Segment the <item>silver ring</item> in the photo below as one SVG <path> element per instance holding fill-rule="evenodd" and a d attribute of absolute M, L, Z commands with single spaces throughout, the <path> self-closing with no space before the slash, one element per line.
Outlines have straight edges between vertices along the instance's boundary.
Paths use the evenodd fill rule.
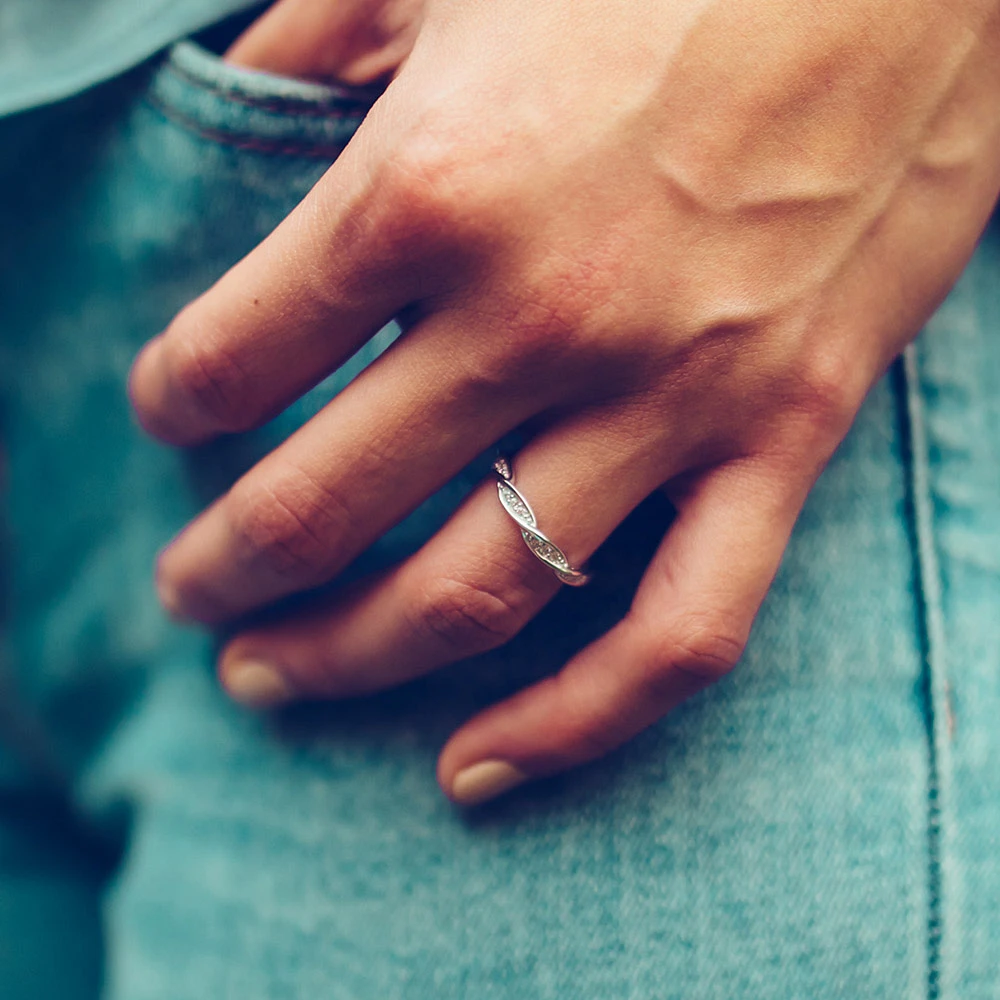
<path fill-rule="evenodd" d="M 495 460 L 493 468 L 497 476 L 498 495 L 504 510 L 519 527 L 522 537 L 528 548 L 539 560 L 551 568 L 560 581 L 571 586 L 582 586 L 592 579 L 587 572 L 574 568 L 560 548 L 538 529 L 536 518 L 527 499 L 512 485 L 513 474 L 509 458 L 501 455 Z"/>

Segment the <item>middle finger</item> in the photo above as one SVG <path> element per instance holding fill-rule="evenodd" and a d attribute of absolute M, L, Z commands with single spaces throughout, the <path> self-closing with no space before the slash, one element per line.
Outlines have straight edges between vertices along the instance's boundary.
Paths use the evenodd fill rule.
<path fill-rule="evenodd" d="M 563 368 L 559 378 L 545 378 L 534 365 L 499 359 L 499 337 L 470 333 L 460 314 L 438 313 L 410 331 L 294 435 L 251 470 L 177 538 L 159 557 L 157 582 L 163 604 L 176 616 L 217 624 L 282 597 L 327 582 L 350 561 L 508 431 L 572 393 L 572 375 Z"/>
<path fill-rule="evenodd" d="M 489 476 L 420 550 L 393 568 L 318 601 L 303 612 L 238 635 L 224 650 L 220 666 L 222 681 L 233 697 L 249 706 L 263 708 L 295 698 L 356 696 L 392 686 L 451 662 L 491 649 L 511 639 L 562 586 L 553 571 L 535 557 L 499 502 L 494 476 Z M 515 481 L 533 507 L 539 529 L 550 532 L 572 566 L 581 567 L 628 513 L 684 462 L 677 434 L 637 435 L 636 422 L 613 406 L 610 411 L 587 412 L 545 429 L 514 457 Z"/>

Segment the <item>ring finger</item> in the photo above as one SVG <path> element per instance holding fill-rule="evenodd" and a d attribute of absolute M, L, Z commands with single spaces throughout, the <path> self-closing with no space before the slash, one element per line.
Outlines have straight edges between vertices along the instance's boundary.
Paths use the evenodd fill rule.
<path fill-rule="evenodd" d="M 397 684 L 430 670 L 503 644 L 521 629 L 560 588 L 554 572 L 533 555 L 498 500 L 495 480 L 483 482 L 425 547 L 397 567 L 357 585 L 305 613 L 237 636 L 224 651 L 219 667 L 224 684 L 234 698 L 252 707 L 265 707 L 300 697 L 341 697 L 367 693 Z M 514 464 L 516 485 L 531 502 L 540 529 L 556 542 L 573 566 L 580 567 L 616 527 L 656 486 L 680 470 L 669 467 L 663 456 L 670 453 L 669 441 L 641 439 L 632 433 L 632 422 L 619 414 L 589 412 L 541 433 L 517 455 Z"/>
<path fill-rule="evenodd" d="M 228 620 L 285 596 L 323 584 L 490 445 L 520 423 L 580 392 L 567 366 L 560 381 L 533 374 L 533 366 L 497 361 L 499 337 L 469 332 L 460 315 L 442 311 L 413 328 L 310 421 L 250 471 L 179 536 L 160 556 L 157 579 L 162 601 L 175 616 L 215 623 Z M 461 341 L 465 349 L 456 352 L 451 346 Z"/>

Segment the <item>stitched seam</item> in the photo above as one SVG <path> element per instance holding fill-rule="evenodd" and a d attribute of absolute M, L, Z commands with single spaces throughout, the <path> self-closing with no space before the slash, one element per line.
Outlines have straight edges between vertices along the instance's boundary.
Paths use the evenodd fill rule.
<path fill-rule="evenodd" d="M 332 144 L 300 142 L 285 142 L 246 135 L 237 134 L 207 126 L 165 104 L 149 94 L 145 99 L 146 105 L 166 119 L 210 142 L 266 154 L 308 157 L 322 159 L 335 159 L 344 150 L 348 140 Z"/>
<path fill-rule="evenodd" d="M 301 117 L 318 117 L 347 118 L 353 115 L 363 115 L 368 109 L 368 105 L 361 101 L 355 101 L 354 106 L 349 110 L 332 103 L 316 103 L 303 99 L 276 97 L 259 97 L 248 94 L 236 88 L 224 87 L 201 78 L 187 69 L 175 63 L 168 63 L 167 69 L 185 82 L 213 95 L 253 108 L 279 113 L 291 114 Z M 351 100 L 348 98 L 334 98 L 334 100 Z"/>
<path fill-rule="evenodd" d="M 903 442 L 907 458 L 909 523 L 914 556 L 915 596 L 920 625 L 921 681 L 927 739 L 928 764 L 926 826 L 928 908 L 926 923 L 926 991 L 928 1000 L 941 1000 L 943 987 L 945 932 L 943 909 L 944 882 L 943 855 L 945 797 L 942 776 L 945 772 L 948 752 L 947 717 L 947 659 L 940 568 L 935 540 L 929 465 L 929 448 L 916 344 L 910 344 L 896 368 L 900 402 Z"/>

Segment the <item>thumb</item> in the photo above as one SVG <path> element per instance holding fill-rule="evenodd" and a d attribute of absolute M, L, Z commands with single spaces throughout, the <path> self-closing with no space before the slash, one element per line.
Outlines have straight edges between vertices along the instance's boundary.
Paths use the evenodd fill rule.
<path fill-rule="evenodd" d="M 420 27 L 425 0 L 280 0 L 244 32 L 229 49 L 225 58 L 233 64 L 272 73 L 304 79 L 336 80 L 354 86 L 370 84 L 395 73 L 409 55 Z"/>

